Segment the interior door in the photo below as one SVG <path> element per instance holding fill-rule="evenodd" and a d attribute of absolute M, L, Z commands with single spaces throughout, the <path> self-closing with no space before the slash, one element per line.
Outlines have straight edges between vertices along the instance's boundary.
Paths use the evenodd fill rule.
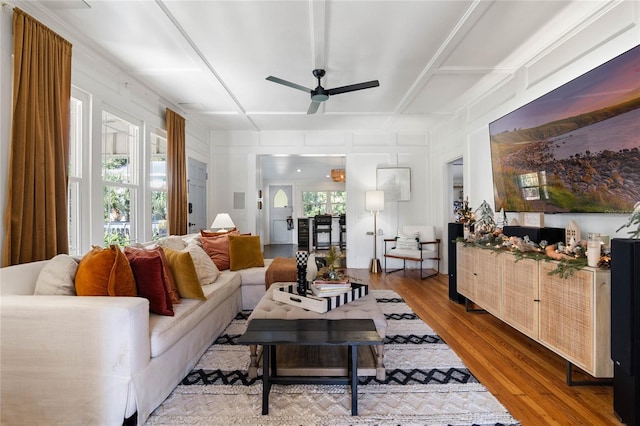
<path fill-rule="evenodd" d="M 269 214 L 271 224 L 270 231 L 270 244 L 293 244 L 293 232 L 294 228 L 292 214 L 292 185 L 269 185 Z"/>
<path fill-rule="evenodd" d="M 206 164 L 195 159 L 189 158 L 188 163 L 188 233 L 195 233 L 202 229 L 207 229 L 206 216 L 206 183 L 207 177 Z"/>

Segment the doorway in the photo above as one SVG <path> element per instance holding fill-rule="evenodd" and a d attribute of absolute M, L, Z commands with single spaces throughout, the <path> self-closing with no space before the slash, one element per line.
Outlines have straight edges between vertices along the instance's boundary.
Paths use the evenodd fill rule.
<path fill-rule="evenodd" d="M 271 225 L 270 228 L 270 244 L 293 244 L 293 234 L 294 226 L 293 219 L 292 194 L 293 190 L 291 185 L 269 185 L 269 216 Z"/>
<path fill-rule="evenodd" d="M 207 164 L 194 159 L 188 158 L 188 233 L 193 233 L 197 232 L 201 229 L 207 229 L 206 218 L 206 194 Z"/>
<path fill-rule="evenodd" d="M 461 157 L 448 163 L 448 186 L 446 208 L 446 216 L 449 221 L 453 221 L 455 217 L 457 210 L 462 207 L 464 200 L 464 189 L 463 166 L 463 158 Z"/>

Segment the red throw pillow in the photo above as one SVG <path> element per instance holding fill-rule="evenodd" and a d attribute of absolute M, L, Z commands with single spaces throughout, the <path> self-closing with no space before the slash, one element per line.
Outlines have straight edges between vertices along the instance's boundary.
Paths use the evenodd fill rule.
<path fill-rule="evenodd" d="M 201 238 L 202 246 L 205 251 L 216 265 L 219 270 L 225 270 L 230 268 L 229 241 L 229 235 L 239 235 L 239 231 L 236 230 L 214 236 L 203 237 Z"/>
<path fill-rule="evenodd" d="M 150 303 L 150 311 L 160 315 L 173 316 L 174 314 L 170 297 L 164 281 L 164 275 L 162 259 L 157 250 L 148 250 L 129 247 L 125 247 L 124 251 L 132 269 L 136 282 L 139 295 L 148 299 Z"/>

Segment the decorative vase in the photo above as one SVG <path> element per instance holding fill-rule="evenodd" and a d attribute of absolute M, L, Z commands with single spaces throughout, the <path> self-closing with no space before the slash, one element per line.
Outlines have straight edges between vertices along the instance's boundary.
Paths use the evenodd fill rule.
<path fill-rule="evenodd" d="M 306 276 L 307 264 L 309 253 L 305 251 L 296 251 L 297 275 L 297 291 L 299 295 L 303 296 L 307 294 L 307 281 Z"/>

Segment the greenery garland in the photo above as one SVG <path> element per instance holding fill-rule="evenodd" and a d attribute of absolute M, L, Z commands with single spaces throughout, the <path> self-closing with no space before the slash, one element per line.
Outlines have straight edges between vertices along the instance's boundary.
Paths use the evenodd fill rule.
<path fill-rule="evenodd" d="M 497 253 L 510 253 L 515 257 L 517 262 L 523 259 L 532 259 L 538 261 L 556 261 L 556 268 L 548 273 L 548 275 L 557 275 L 563 279 L 573 276 L 575 272 L 587 266 L 587 259 L 582 257 L 571 259 L 566 259 L 556 260 L 539 251 L 524 251 L 505 248 L 501 245 L 493 244 L 489 242 L 480 243 L 473 241 L 469 241 L 462 237 L 457 237 L 455 243 L 461 243 L 466 247 L 477 247 L 482 249 L 491 250 Z"/>

